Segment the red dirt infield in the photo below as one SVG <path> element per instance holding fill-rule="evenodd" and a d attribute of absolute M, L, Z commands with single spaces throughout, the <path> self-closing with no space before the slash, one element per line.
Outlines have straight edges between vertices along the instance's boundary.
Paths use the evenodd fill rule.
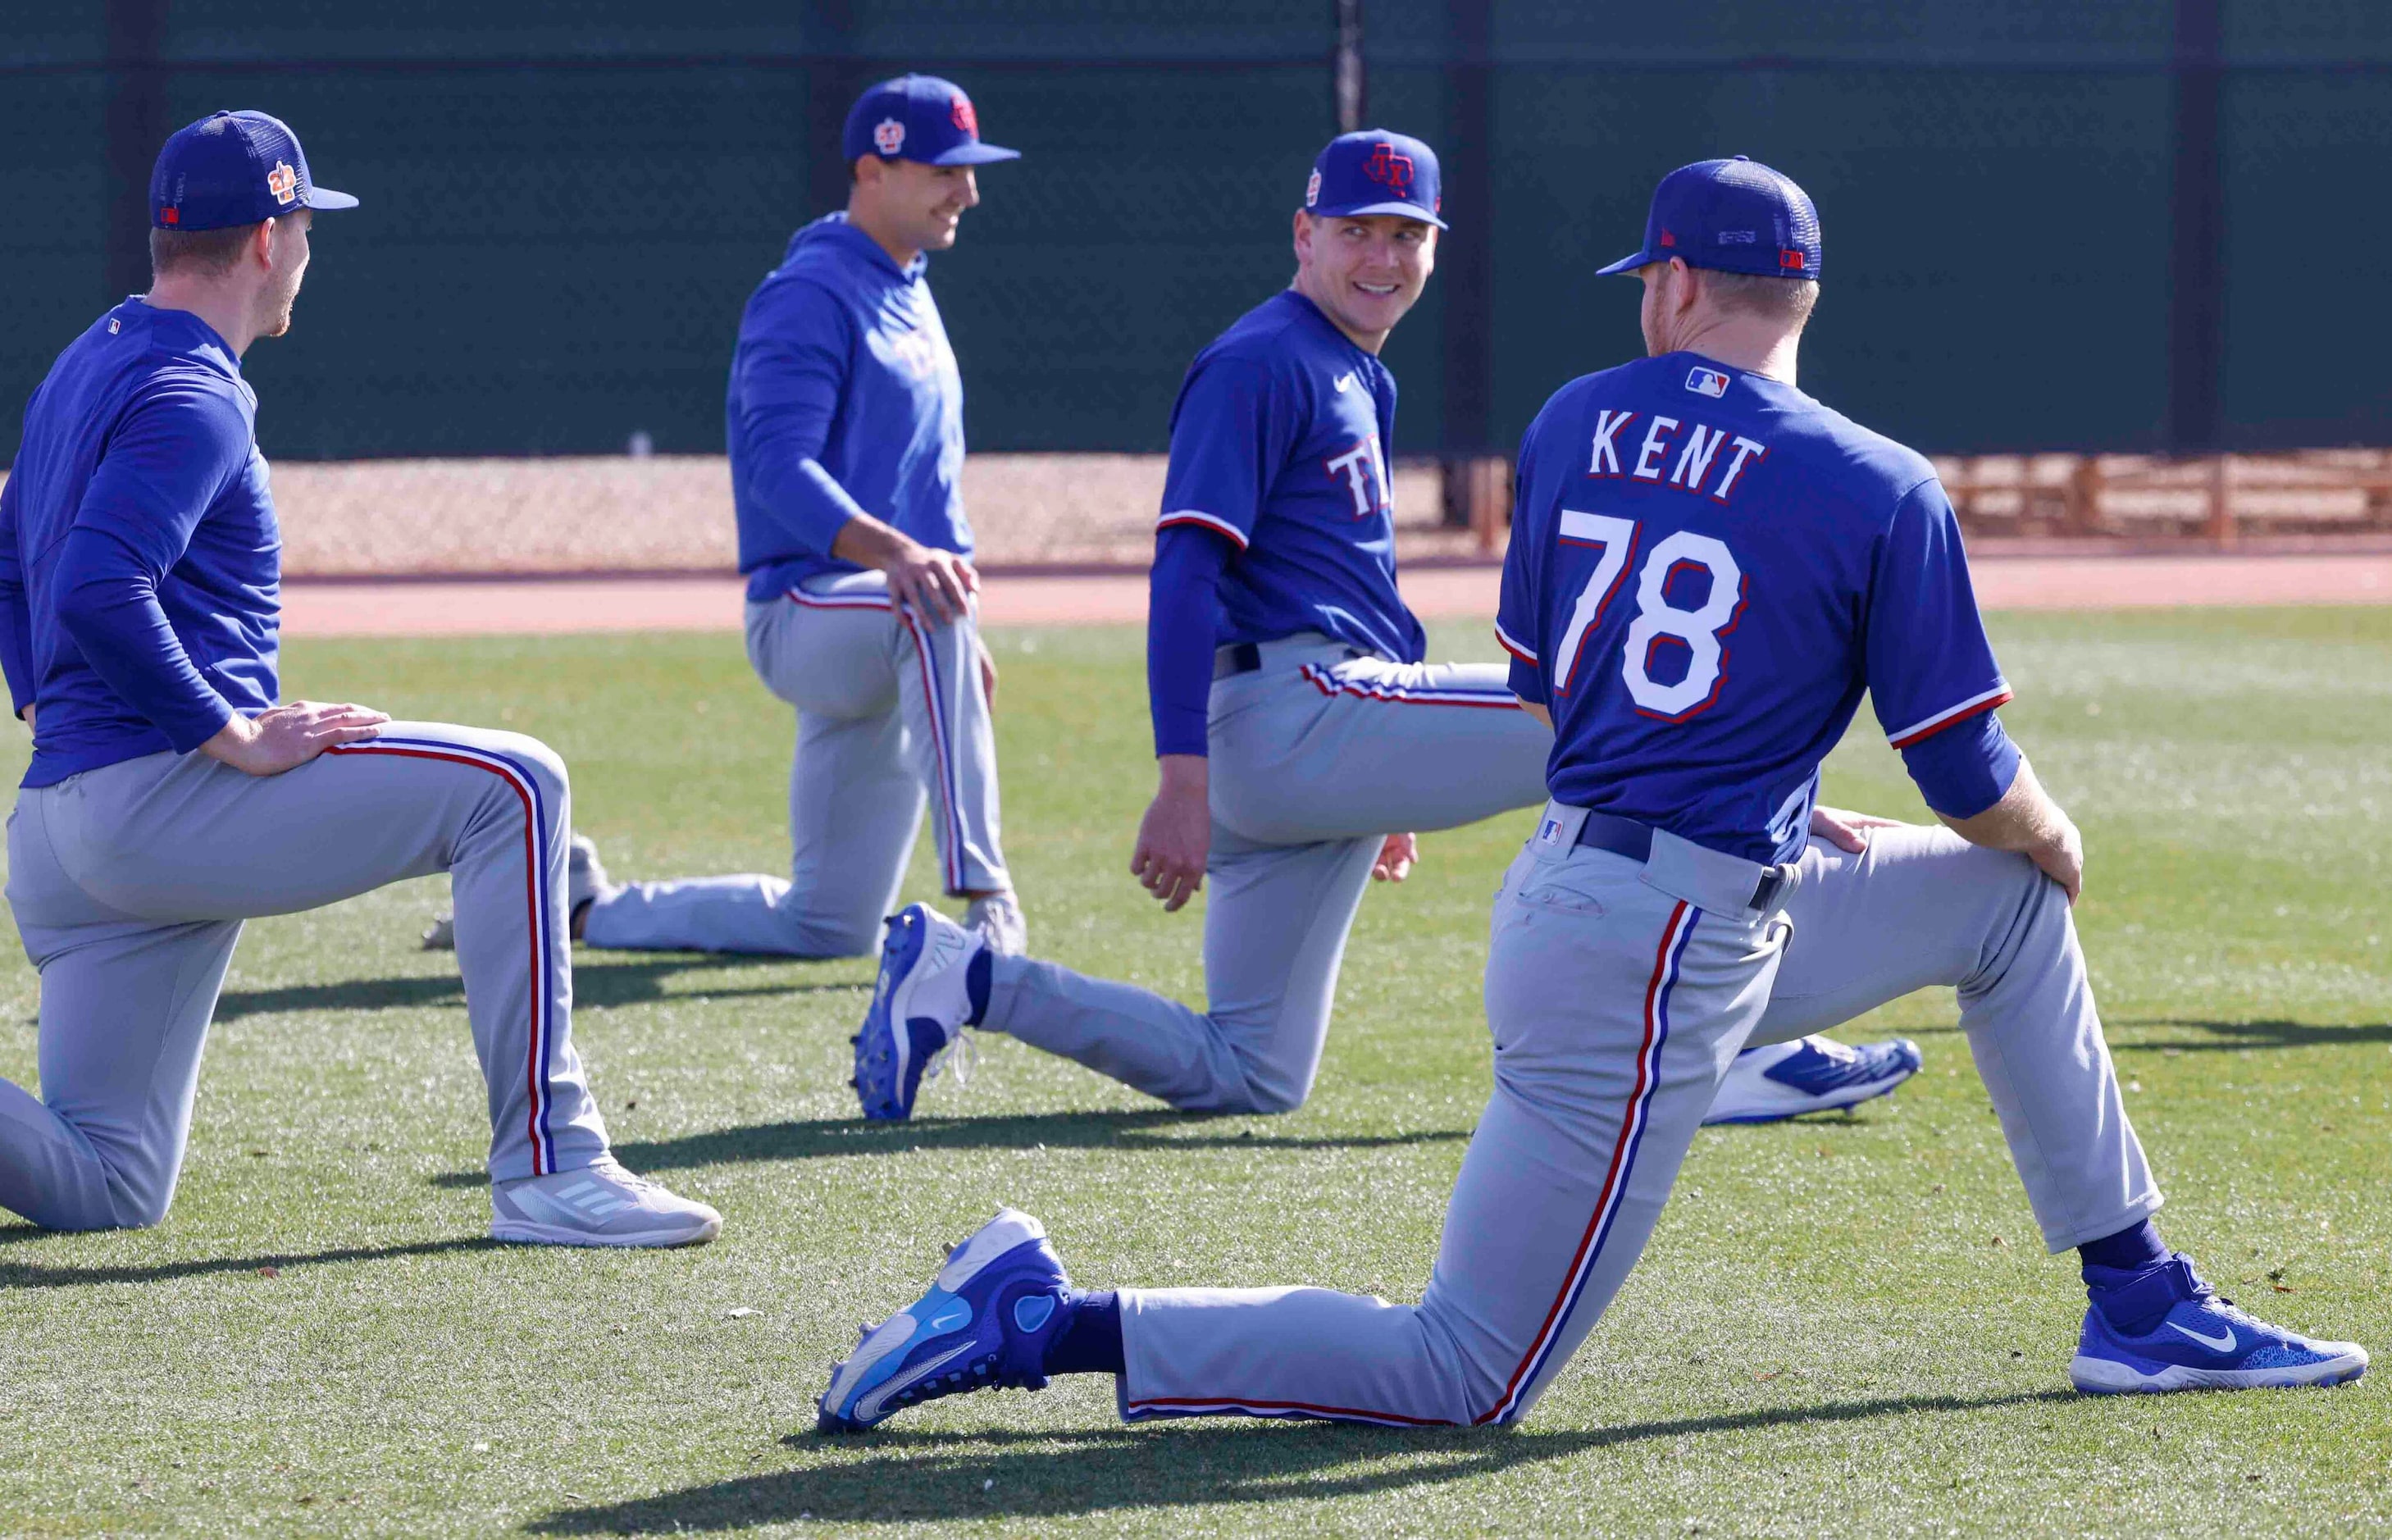
<path fill-rule="evenodd" d="M 292 581 L 284 590 L 284 630 L 292 636 L 438 636 L 654 631 L 737 631 L 743 622 L 742 581 L 727 576 L 628 576 L 569 578 L 374 581 Z M 1987 609 L 2092 609 L 2298 605 L 2392 604 L 2392 554 L 2219 555 L 1979 558 L 1971 565 L 1981 602 Z M 991 625 L 1137 624 L 1145 619 L 1146 577 L 1137 572 L 1007 574 L 986 574 L 982 618 Z M 1403 577 L 1405 597 L 1424 619 L 1492 618 L 1500 579 L 1496 566 L 1418 568 Z"/>

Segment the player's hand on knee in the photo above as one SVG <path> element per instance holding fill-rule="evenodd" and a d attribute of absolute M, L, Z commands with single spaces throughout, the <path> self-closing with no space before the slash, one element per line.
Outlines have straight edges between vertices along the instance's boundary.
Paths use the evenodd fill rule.
<path fill-rule="evenodd" d="M 355 703 L 321 703 L 302 700 L 274 707 L 254 718 L 233 717 L 214 737 L 201 746 L 201 751 L 234 768 L 259 777 L 278 775 L 307 763 L 332 747 L 372 737 L 390 719 L 387 714 Z"/>
<path fill-rule="evenodd" d="M 971 595 L 978 591 L 979 581 L 975 569 L 959 555 L 908 541 L 883 568 L 893 601 L 912 613 L 942 625 L 952 623 L 968 612 Z"/>
<path fill-rule="evenodd" d="M 1866 849 L 1869 829 L 1904 827 L 1900 820 L 1818 805 L 1814 807 L 1809 823 L 1809 833 L 1850 854 L 1859 854 Z"/>
<path fill-rule="evenodd" d="M 2058 829 L 2025 852 L 2037 867 L 2062 888 L 2072 905 L 2078 899 L 2083 886 L 2084 850 L 2081 835 L 2073 822 L 2063 820 Z"/>
<path fill-rule="evenodd" d="M 1405 880 L 1416 863 L 1418 855 L 1416 836 L 1411 833 L 1386 835 L 1372 868 L 1372 877 L 1375 881 L 1400 881 Z"/>
<path fill-rule="evenodd" d="M 1142 818 L 1131 865 L 1132 872 L 1169 912 L 1179 909 L 1201 889 L 1209 851 L 1210 822 L 1207 763 L 1202 756 L 1166 754 L 1159 759 L 1162 779 L 1157 794 Z"/>

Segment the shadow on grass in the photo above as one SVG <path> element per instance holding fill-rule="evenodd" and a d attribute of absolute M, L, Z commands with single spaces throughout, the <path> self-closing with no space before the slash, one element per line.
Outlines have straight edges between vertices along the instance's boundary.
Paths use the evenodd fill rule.
<path fill-rule="evenodd" d="M 2112 1053 L 2164 1051 L 2235 1051 L 2300 1047 L 2338 1046 L 2392 1042 L 2392 1023 L 2349 1025 L 2319 1025 L 2286 1020 L 2222 1021 L 2177 1018 L 2143 1018 L 2115 1022 L 2119 1027 L 2177 1028 L 2206 1034 L 2200 1038 L 2112 1042 Z"/>
<path fill-rule="evenodd" d="M 780 981 L 695 989 L 668 996 L 665 985 L 677 975 L 696 972 L 722 972 L 788 967 L 804 959 L 690 954 L 622 962 L 578 960 L 574 970 L 574 996 L 577 1006 L 603 1009 L 658 1001 L 784 996 L 834 992 L 868 993 L 870 981 Z M 453 974 L 357 980 L 266 989 L 227 991 L 218 1001 L 217 1021 L 254 1014 L 319 1011 L 367 1011 L 430 1007 L 462 1008 L 465 998 L 462 980 Z"/>
<path fill-rule="evenodd" d="M 858 1456 L 828 1467 L 743 1477 L 646 1499 L 561 1510 L 526 1526 L 534 1533 L 575 1534 L 729 1531 L 797 1520 L 903 1523 L 960 1519 L 1078 1516 L 1124 1509 L 1326 1499 L 1436 1485 L 1638 1442 L 1782 1426 L 1826 1425 L 2076 1399 L 2071 1391 L 2052 1390 L 1978 1398 L 1922 1396 L 1774 1408 L 1571 1431 L 1432 1429 L 1408 1432 L 1327 1426 L 1262 1427 L 1251 1421 L 1165 1429 L 963 1434 L 880 1432 L 834 1442 L 807 1432 L 783 1441 L 795 1448 L 852 1452 Z"/>
<path fill-rule="evenodd" d="M 262 1268 L 286 1269 L 346 1262 L 365 1262 L 493 1249 L 501 1245 L 485 1235 L 380 1246 L 338 1248 L 310 1253 L 193 1259 L 152 1264 L 80 1268 L 0 1261 L 0 1289 L 72 1287 L 96 1285 L 159 1282 L 214 1274 L 255 1272 Z M 57 1233 L 29 1225 L 0 1230 L 0 1244 L 49 1237 Z"/>
<path fill-rule="evenodd" d="M 1231 1149 L 1367 1149 L 1467 1141 L 1469 1129 L 1433 1129 L 1387 1134 L 1280 1134 L 1241 1128 L 1233 1132 L 1174 1132 L 1224 1122 L 1160 1108 L 1130 1111 L 1093 1111 L 995 1117 L 873 1122 L 858 1118 L 760 1124 L 667 1139 L 618 1143 L 613 1152 L 629 1168 L 641 1173 L 715 1165 L 910 1153 L 928 1150 L 1024 1149 L 1033 1148 L 1158 1150 Z M 459 1189 L 485 1185 L 486 1172 L 448 1172 L 429 1179 L 435 1187 Z"/>

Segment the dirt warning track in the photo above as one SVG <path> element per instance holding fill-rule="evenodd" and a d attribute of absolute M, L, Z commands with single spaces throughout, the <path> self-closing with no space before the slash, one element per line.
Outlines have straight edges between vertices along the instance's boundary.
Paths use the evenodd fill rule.
<path fill-rule="evenodd" d="M 292 582 L 284 593 L 285 632 L 293 637 L 434 636 L 656 631 L 736 631 L 742 626 L 743 585 L 736 578 L 701 576 L 603 577 L 507 580 Z M 2216 555 L 1990 557 L 1972 564 L 1981 603 L 1988 609 L 2092 609 L 2392 603 L 2392 554 Z M 992 625 L 1136 624 L 1145 620 L 1146 577 L 1138 572 L 1106 571 L 1083 574 L 988 574 L 983 594 L 983 621 Z M 1428 567 L 1405 575 L 1406 598 L 1424 619 L 1491 618 L 1501 578 L 1497 567 Z"/>

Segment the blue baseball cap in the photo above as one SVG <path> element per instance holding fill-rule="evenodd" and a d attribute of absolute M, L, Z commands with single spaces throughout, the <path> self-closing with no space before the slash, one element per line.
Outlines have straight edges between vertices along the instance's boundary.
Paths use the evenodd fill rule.
<path fill-rule="evenodd" d="M 1317 158 L 1306 189 L 1304 209 L 1321 216 L 1397 215 L 1448 228 L 1441 217 L 1440 171 L 1436 154 L 1424 141 L 1385 130 L 1365 130 L 1334 137 Z"/>
<path fill-rule="evenodd" d="M 1020 152 L 980 141 L 975 111 L 968 95 L 953 83 L 930 75 L 909 74 L 878 84 L 867 89 L 852 108 L 843 129 L 843 157 L 850 163 L 871 155 L 884 160 L 903 159 L 938 166 L 975 165 L 1019 159 Z"/>
<path fill-rule="evenodd" d="M 149 188 L 152 228 L 185 230 L 209 230 L 259 223 L 303 207 L 324 210 L 356 208 L 358 198 L 315 186 L 296 135 L 279 119 L 256 111 L 220 111 L 184 127 L 168 138 L 155 163 Z"/>
<path fill-rule="evenodd" d="M 1652 201 L 1642 250 L 1598 271 L 1615 275 L 1678 256 L 1690 267 L 1744 274 L 1814 280 L 1820 277 L 1821 238 L 1815 207 L 1801 188 L 1781 173 L 1741 155 L 1727 159 L 1704 161 L 1676 169 L 1662 179 Z"/>

